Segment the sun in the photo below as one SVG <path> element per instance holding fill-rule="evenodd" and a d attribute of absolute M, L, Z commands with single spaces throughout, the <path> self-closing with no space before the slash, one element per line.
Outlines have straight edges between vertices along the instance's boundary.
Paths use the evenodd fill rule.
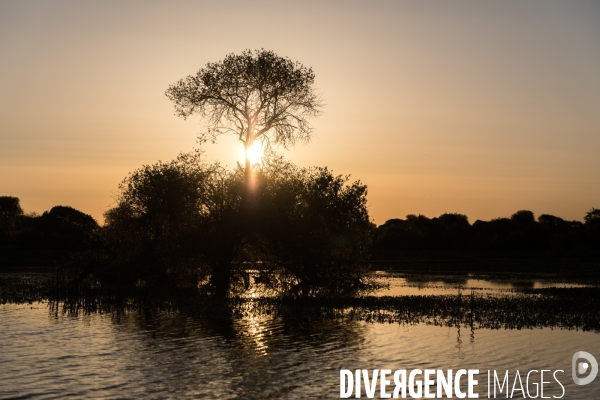
<path fill-rule="evenodd" d="M 264 153 L 262 146 L 260 142 L 254 142 L 252 146 L 247 150 L 247 155 L 250 161 L 250 164 L 253 165 L 260 163 Z M 246 155 L 246 151 L 242 148 L 240 152 L 240 159 L 242 163 L 245 163 Z"/>

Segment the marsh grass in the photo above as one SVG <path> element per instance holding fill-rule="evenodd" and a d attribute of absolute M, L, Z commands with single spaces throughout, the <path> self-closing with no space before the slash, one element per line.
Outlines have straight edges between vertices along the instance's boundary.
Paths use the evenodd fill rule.
<path fill-rule="evenodd" d="M 29 271 L 0 274 L 0 304 L 46 302 L 53 313 L 74 316 L 97 313 L 132 312 L 159 312 L 164 311 L 183 312 L 202 318 L 235 318 L 265 316 L 275 318 L 317 320 L 329 319 L 381 323 L 416 324 L 423 323 L 441 326 L 463 326 L 475 329 L 526 329 L 551 328 L 600 332 L 600 287 L 569 288 L 519 289 L 517 294 L 481 294 L 457 290 L 457 294 L 446 295 L 408 296 L 310 297 L 250 297 L 234 296 L 223 299 L 210 296 L 192 288 L 152 288 L 137 286 L 100 285 L 89 280 L 80 282 L 66 282 L 55 274 Z"/>

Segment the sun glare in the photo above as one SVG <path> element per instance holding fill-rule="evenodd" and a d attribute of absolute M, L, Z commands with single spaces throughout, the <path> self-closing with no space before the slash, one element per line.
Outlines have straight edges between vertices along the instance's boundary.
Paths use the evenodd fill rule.
<path fill-rule="evenodd" d="M 256 164 L 260 162 L 263 155 L 263 150 L 261 145 L 259 142 L 255 142 L 247 151 L 247 155 L 250 161 L 251 165 Z M 240 161 L 245 164 L 246 151 L 242 148 L 240 152 Z"/>

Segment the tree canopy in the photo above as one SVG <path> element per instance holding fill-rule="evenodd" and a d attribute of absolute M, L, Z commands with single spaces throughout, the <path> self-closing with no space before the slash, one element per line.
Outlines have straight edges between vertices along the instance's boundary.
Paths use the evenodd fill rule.
<path fill-rule="evenodd" d="M 213 293 L 224 297 L 231 288 L 247 288 L 251 280 L 250 269 L 259 275 L 253 278 L 263 286 L 281 291 L 305 294 L 365 289 L 365 271 L 361 264 L 367 255 L 372 228 L 366 206 L 366 186 L 358 182 L 348 183 L 348 177 L 334 175 L 326 168 L 303 169 L 279 158 L 258 167 L 256 182 L 257 203 L 249 219 L 238 211 L 243 197 L 243 177 L 240 170 L 229 171 L 217 164 L 204 164 L 195 156 L 183 153 L 175 161 L 145 166 L 131 173 L 121 185 L 117 206 L 106 213 L 105 233 L 108 257 L 104 262 L 109 266 L 103 270 L 129 283 L 144 282 L 149 285 L 176 284 L 200 284 Z M 249 229 L 242 229 L 241 220 L 250 221 Z"/>
<path fill-rule="evenodd" d="M 258 194 L 260 201 L 257 211 L 258 217 L 256 223 L 259 238 L 267 249 L 262 255 L 262 260 L 272 262 L 271 270 L 277 273 L 270 278 L 291 283 L 288 288 L 301 294 L 350 292 L 366 288 L 364 261 L 368 256 L 373 228 L 367 209 L 367 187 L 359 181 L 349 182 L 349 176 L 335 175 L 328 168 L 300 168 L 280 158 L 262 165 L 257 174 Z"/>
<path fill-rule="evenodd" d="M 322 105 L 320 98 L 315 94 L 313 86 L 315 76 L 313 70 L 287 58 L 276 55 L 273 51 L 261 50 L 253 51 L 247 50 L 239 54 L 229 54 L 221 62 L 209 63 L 195 74 L 180 80 L 167 89 L 166 96 L 174 102 L 177 114 L 184 118 L 194 114 L 200 115 L 209 125 L 208 130 L 202 134 L 201 140 L 215 140 L 220 134 L 235 134 L 247 150 L 259 139 L 267 148 L 274 144 L 281 145 L 286 148 L 300 141 L 309 142 L 311 135 L 310 118 L 319 115 Z M 248 184 L 250 173 L 250 164 L 247 158 L 245 176 Z"/>
<path fill-rule="evenodd" d="M 140 280 L 150 285 L 188 283 L 196 286 L 199 280 L 210 275 L 212 281 L 229 278 L 232 261 L 241 238 L 239 224 L 237 220 L 242 188 L 241 174 L 228 171 L 217 164 L 208 164 L 201 162 L 199 153 L 184 153 L 171 162 L 143 166 L 132 173 L 121 183 L 117 206 L 106 213 L 105 241 L 109 249 L 108 253 L 120 255 L 107 260 L 111 267 L 105 270 L 111 274 L 110 278 L 133 282 Z"/>

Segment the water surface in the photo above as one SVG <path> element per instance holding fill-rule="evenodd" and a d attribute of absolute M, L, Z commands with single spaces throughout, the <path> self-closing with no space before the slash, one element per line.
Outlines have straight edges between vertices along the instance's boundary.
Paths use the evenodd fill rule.
<path fill-rule="evenodd" d="M 600 398 L 600 379 L 585 387 L 572 384 L 570 365 L 573 353 L 581 349 L 600 356 L 600 335 L 590 332 L 545 329 L 527 330 L 473 330 L 463 327 L 440 327 L 427 325 L 371 324 L 362 322 L 258 317 L 231 318 L 227 317 L 206 319 L 177 312 L 134 312 L 70 316 L 50 311 L 45 304 L 0 306 L 0 323 L 3 333 L 0 345 L 0 398 L 174 398 L 178 399 L 195 398 L 339 398 L 339 370 L 362 368 L 414 369 L 437 368 L 441 369 L 480 368 L 481 397 L 487 397 L 485 382 L 487 369 L 505 370 L 560 369 L 566 371 L 558 375 L 565 386 L 567 399 Z M 546 393 L 561 395 L 555 384 L 554 390 Z"/>
<path fill-rule="evenodd" d="M 191 399 L 202 398 L 247 399 L 302 398 L 339 398 L 340 369 L 480 369 L 479 387 L 482 398 L 487 398 L 487 370 L 510 371 L 511 383 L 517 369 L 524 375 L 531 369 L 565 370 L 557 375 L 566 389 L 565 399 L 600 398 L 600 378 L 586 386 L 575 386 L 571 379 L 571 357 L 577 351 L 587 351 L 600 359 L 600 337 L 598 333 L 546 328 L 514 330 L 475 329 L 469 326 L 440 327 L 425 324 L 371 323 L 288 314 L 276 317 L 268 315 L 233 315 L 226 313 L 209 317 L 182 311 L 138 310 L 74 315 L 54 309 L 42 302 L 28 305 L 0 304 L 0 398 L 52 399 L 65 397 L 78 398 L 156 398 Z M 518 295 L 522 290 L 552 287 L 573 288 L 586 286 L 552 279 L 526 280 L 492 280 L 476 276 L 418 276 L 384 272 L 377 277 L 390 286 L 378 292 L 377 296 L 440 295 L 474 292 L 486 296 Z M 560 387 L 550 384 L 544 395 L 561 395 Z"/>

